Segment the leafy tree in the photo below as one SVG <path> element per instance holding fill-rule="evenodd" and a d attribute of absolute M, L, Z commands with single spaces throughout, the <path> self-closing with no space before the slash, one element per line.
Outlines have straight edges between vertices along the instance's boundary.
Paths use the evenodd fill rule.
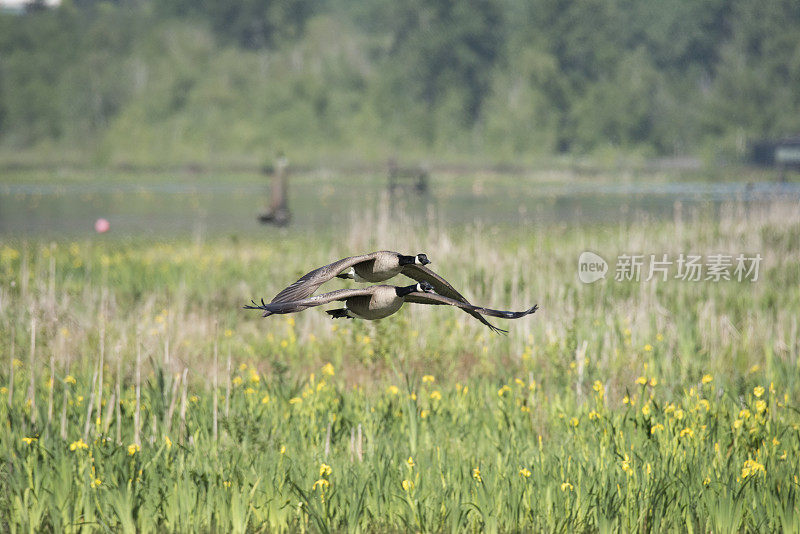
<path fill-rule="evenodd" d="M 390 71 L 394 81 L 396 93 L 410 95 L 422 102 L 429 112 L 449 97 L 456 97 L 464 123 L 471 126 L 477 120 L 490 85 L 494 65 L 501 50 L 504 37 L 500 8 L 496 0 L 413 0 L 394 4 L 388 19 L 392 20 L 391 35 L 392 42 L 389 52 Z"/>

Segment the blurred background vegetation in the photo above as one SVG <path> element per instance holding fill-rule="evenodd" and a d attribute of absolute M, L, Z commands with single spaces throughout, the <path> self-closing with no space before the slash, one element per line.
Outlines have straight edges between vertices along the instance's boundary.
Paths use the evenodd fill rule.
<path fill-rule="evenodd" d="M 297 163 L 378 162 L 397 154 L 440 161 L 529 161 L 561 154 L 575 155 L 692 156 L 739 159 L 751 140 L 798 133 L 800 122 L 800 4 L 793 0 L 581 0 L 411 0 L 403 3 L 386 0 L 159 0 L 119 1 L 65 0 L 59 8 L 0 14 L 0 157 L 7 161 L 76 162 L 104 165 L 147 165 L 201 163 L 264 163 L 281 150 Z"/>

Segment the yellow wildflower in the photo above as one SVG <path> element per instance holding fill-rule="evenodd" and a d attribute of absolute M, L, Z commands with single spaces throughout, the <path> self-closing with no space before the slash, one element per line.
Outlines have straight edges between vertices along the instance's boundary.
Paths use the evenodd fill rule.
<path fill-rule="evenodd" d="M 574 489 L 572 484 L 568 482 L 563 482 L 560 487 L 562 492 L 571 491 Z"/>
<path fill-rule="evenodd" d="M 569 422 L 570 425 L 574 427 L 577 427 L 579 423 L 579 421 L 577 417 L 572 417 Z"/>
<path fill-rule="evenodd" d="M 289 400 L 289 404 L 293 405 L 294 404 L 298 404 L 303 402 L 302 398 L 296 397 L 294 397 Z"/>
<path fill-rule="evenodd" d="M 262 404 L 266 404 L 269 403 L 270 399 L 270 395 L 266 394 L 262 397 L 261 402 Z"/>
<path fill-rule="evenodd" d="M 422 409 L 420 413 L 420 417 L 423 419 L 427 418 L 430 412 L 430 411 L 426 409 Z"/>
<path fill-rule="evenodd" d="M 255 369 L 251 369 L 249 378 L 251 383 L 259 383 L 260 381 L 260 377 L 258 373 Z"/>
<path fill-rule="evenodd" d="M 498 396 L 502 397 L 506 392 L 510 392 L 511 390 L 511 388 L 507 385 L 503 385 L 498 391 Z"/>
<path fill-rule="evenodd" d="M 767 405 L 766 401 L 760 399 L 756 401 L 756 406 L 755 406 L 758 413 L 762 413 L 767 410 Z"/>
<path fill-rule="evenodd" d="M 321 369 L 322 374 L 325 375 L 329 376 L 333 376 L 335 375 L 335 371 L 333 365 L 329 362 L 328 361 Z"/>
<path fill-rule="evenodd" d="M 630 460 L 627 454 L 625 454 L 621 466 L 623 471 L 629 476 L 633 475 L 632 470 L 630 464 Z"/>
<path fill-rule="evenodd" d="M 602 382 L 598 380 L 595 380 L 593 384 L 593 390 L 597 393 L 599 397 L 603 397 L 604 393 L 604 386 Z"/>
<path fill-rule="evenodd" d="M 525 478 L 529 478 L 531 475 L 531 471 L 528 469 L 523 467 L 523 468 L 519 470 L 520 477 L 521 476 Z"/>
<path fill-rule="evenodd" d="M 687 436 L 691 438 L 694 434 L 692 429 L 687 427 L 681 430 L 680 435 L 681 438 Z"/>
<path fill-rule="evenodd" d="M 472 471 L 472 477 L 477 481 L 475 482 L 481 483 L 482 481 L 480 470 L 478 467 L 474 467 Z"/>
<path fill-rule="evenodd" d="M 95 478 L 90 484 L 92 488 L 95 488 L 101 485 L 101 480 L 97 478 Z"/>
<path fill-rule="evenodd" d="M 241 363 L 239 367 L 239 371 L 243 371 L 247 369 L 247 367 L 248 367 L 246 363 Z"/>
<path fill-rule="evenodd" d="M 241 377 L 240 376 L 236 376 L 232 381 L 232 382 L 234 386 L 238 386 L 242 384 L 243 381 Z"/>
<path fill-rule="evenodd" d="M 751 416 L 751 412 L 747 409 L 743 409 L 741 410 L 740 411 L 738 417 L 742 419 L 746 419 L 750 417 Z"/>
<path fill-rule="evenodd" d="M 664 339 L 662 334 L 661 333 L 657 333 L 656 336 L 656 340 L 660 342 L 661 341 Z"/>
<path fill-rule="evenodd" d="M 312 489 L 312 491 L 316 490 L 317 487 L 324 491 L 330 484 L 328 480 L 324 479 L 319 479 L 313 484 Z"/>
<path fill-rule="evenodd" d="M 655 387 L 658 383 L 658 380 L 654 377 L 653 376 L 650 380 L 649 384 L 651 387 Z"/>
<path fill-rule="evenodd" d="M 648 415 L 649 415 L 651 411 L 650 408 L 650 404 L 648 403 L 643 405 L 641 410 L 643 415 L 647 416 Z"/>
<path fill-rule="evenodd" d="M 285 445 L 281 445 L 279 452 L 282 455 L 286 453 L 286 447 Z"/>
<path fill-rule="evenodd" d="M 683 419 L 684 413 L 685 412 L 681 409 L 679 408 L 674 411 L 674 416 L 676 420 L 680 420 Z"/>
<path fill-rule="evenodd" d="M 743 421 L 740 419 L 736 419 L 733 424 L 734 429 L 740 429 L 743 425 Z"/>
<path fill-rule="evenodd" d="M 245 391 L 245 394 L 249 395 L 255 393 L 255 390 L 251 387 L 247 387 Z M 192 401 L 195 402 L 197 401 Z"/>
<path fill-rule="evenodd" d="M 744 464 L 741 474 L 742 480 L 750 476 L 756 476 L 760 473 L 765 475 L 765 469 L 764 465 L 752 459 L 748 459 Z"/>
<path fill-rule="evenodd" d="M 87 444 L 81 439 L 70 444 L 69 449 L 72 451 L 83 449 L 88 449 L 88 444 Z"/>
<path fill-rule="evenodd" d="M 38 440 L 38 438 L 34 437 L 24 437 L 20 439 L 28 445 L 32 444 L 33 442 Z"/>
<path fill-rule="evenodd" d="M 655 434 L 655 432 L 662 430 L 664 430 L 664 425 L 660 423 L 657 423 L 651 427 L 651 434 Z"/>
<path fill-rule="evenodd" d="M 199 397 L 196 395 L 192 395 L 189 400 L 191 401 L 189 402 L 195 403 L 195 404 L 199 402 Z"/>
<path fill-rule="evenodd" d="M 642 385 L 646 385 L 648 381 L 648 379 L 644 376 L 639 376 L 636 381 L 638 384 Z"/>
<path fill-rule="evenodd" d="M 414 489 L 414 484 L 412 480 L 404 479 L 401 484 L 404 491 L 409 492 Z"/>
<path fill-rule="evenodd" d="M 705 374 L 702 378 L 701 381 L 703 384 L 707 384 L 713 381 L 713 376 L 709 374 Z"/>
<path fill-rule="evenodd" d="M 392 395 L 398 395 L 399 393 L 399 389 L 398 387 L 394 385 L 390 385 L 387 389 L 387 392 Z"/>
<path fill-rule="evenodd" d="M 761 386 L 756 386 L 753 391 L 754 395 L 759 398 L 764 394 L 765 388 Z"/>
<path fill-rule="evenodd" d="M 133 456 L 135 453 L 141 450 L 141 447 L 137 444 L 133 443 L 127 447 L 127 451 L 129 455 Z"/>
<path fill-rule="evenodd" d="M 413 469 L 415 466 L 416 465 L 414 461 L 412 456 L 408 456 L 410 457 L 406 460 L 406 463 L 409 468 L 409 469 Z"/>
<path fill-rule="evenodd" d="M 422 382 L 425 383 L 432 383 L 435 381 L 435 377 L 432 375 L 424 375 L 422 378 Z"/>
<path fill-rule="evenodd" d="M 653 349 L 652 345 L 648 344 L 647 343 L 644 347 L 644 350 L 647 352 L 649 352 L 653 350 Z"/>
<path fill-rule="evenodd" d="M 440 392 L 441 391 L 436 390 L 430 393 L 430 398 L 433 400 L 437 400 L 435 401 L 441 400 L 442 396 Z"/>
<path fill-rule="evenodd" d="M 72 384 L 76 384 L 77 381 L 76 380 L 72 375 L 68 375 L 64 378 L 64 382 L 67 383 Z"/>
<path fill-rule="evenodd" d="M 171 449 L 172 445 L 172 440 L 166 435 L 164 435 L 164 439 L 167 449 Z"/>
<path fill-rule="evenodd" d="M 599 419 L 600 417 L 600 416 L 597 411 L 592 410 L 588 415 L 588 416 L 590 420 Z"/>
<path fill-rule="evenodd" d="M 330 476 L 332 473 L 332 468 L 328 465 L 324 463 L 323 462 L 320 466 L 319 472 L 319 476 L 322 477 Z"/>

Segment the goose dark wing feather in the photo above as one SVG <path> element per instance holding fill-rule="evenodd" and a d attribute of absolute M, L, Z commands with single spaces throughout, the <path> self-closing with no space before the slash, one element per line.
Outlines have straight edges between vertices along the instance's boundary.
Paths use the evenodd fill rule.
<path fill-rule="evenodd" d="M 438 294 L 444 296 L 467 303 L 469 303 L 467 299 L 456 290 L 449 282 L 433 271 L 425 266 L 414 264 L 403 266 L 401 273 L 419 282 L 426 281 L 430 283 Z"/>
<path fill-rule="evenodd" d="M 324 283 L 332 279 L 345 270 L 359 263 L 373 259 L 377 256 L 378 252 L 371 253 L 357 256 L 348 257 L 318 268 L 306 274 L 296 281 L 278 293 L 271 301 L 273 303 L 298 301 L 309 297 Z"/>
<path fill-rule="evenodd" d="M 467 299 L 462 295 L 445 279 L 427 267 L 422 265 L 413 264 L 405 266 L 401 272 L 405 275 L 419 282 L 426 281 L 432 285 L 437 294 L 471 305 Z M 478 312 L 462 308 L 464 310 L 496 333 L 506 333 L 508 332 L 493 325 Z M 446 304 L 448 303 L 440 302 L 436 304 Z"/>
<path fill-rule="evenodd" d="M 468 313 L 473 312 L 478 314 L 510 319 L 517 319 L 533 313 L 538 309 L 538 304 L 525 311 L 517 312 L 497 310 L 476 306 L 441 295 L 431 293 L 413 292 L 405 297 L 405 302 L 434 305 L 450 305 L 460 308 Z"/>

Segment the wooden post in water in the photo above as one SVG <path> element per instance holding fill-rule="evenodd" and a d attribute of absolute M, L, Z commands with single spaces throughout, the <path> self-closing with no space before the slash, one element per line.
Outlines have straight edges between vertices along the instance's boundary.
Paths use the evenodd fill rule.
<path fill-rule="evenodd" d="M 270 204 L 268 209 L 257 217 L 262 224 L 273 224 L 277 226 L 284 226 L 289 223 L 291 216 L 288 206 L 288 160 L 281 152 L 272 171 Z"/>

